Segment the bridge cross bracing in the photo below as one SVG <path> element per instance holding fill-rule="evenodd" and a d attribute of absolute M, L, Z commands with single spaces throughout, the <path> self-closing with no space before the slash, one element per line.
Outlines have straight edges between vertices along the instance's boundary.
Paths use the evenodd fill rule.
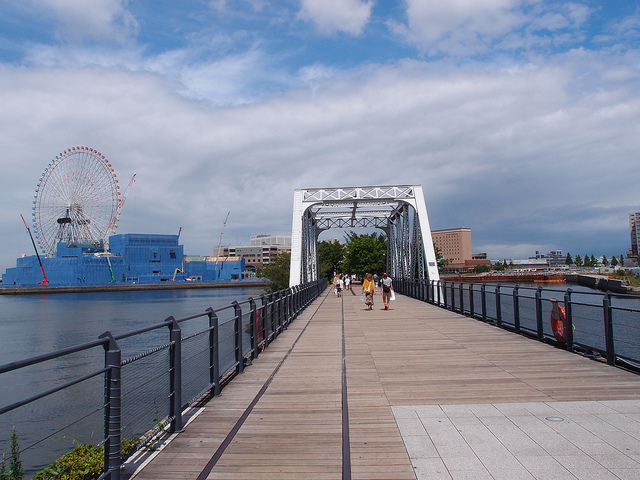
<path fill-rule="evenodd" d="M 296 189 L 294 193 L 290 286 L 319 279 L 319 268 L 317 242 L 321 232 L 337 228 L 379 228 L 387 234 L 387 272 L 394 278 L 439 280 L 436 260 L 422 186 L 418 185 L 390 185 L 382 186 Z"/>

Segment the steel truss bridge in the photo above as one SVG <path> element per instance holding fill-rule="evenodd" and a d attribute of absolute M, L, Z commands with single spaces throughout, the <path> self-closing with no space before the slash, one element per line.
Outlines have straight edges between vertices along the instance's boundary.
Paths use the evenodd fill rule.
<path fill-rule="evenodd" d="M 294 193 L 290 286 L 317 280 L 319 276 L 318 237 L 321 232 L 334 228 L 379 228 L 387 234 L 387 271 L 392 278 L 439 280 L 437 265 L 422 187 L 418 185 L 382 186 L 339 188 L 297 189 Z"/>

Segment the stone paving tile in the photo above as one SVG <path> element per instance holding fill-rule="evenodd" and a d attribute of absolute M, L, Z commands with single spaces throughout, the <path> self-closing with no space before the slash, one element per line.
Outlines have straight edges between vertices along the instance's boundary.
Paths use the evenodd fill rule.
<path fill-rule="evenodd" d="M 621 480 L 640 480 L 640 471 L 636 470 L 626 469 L 612 469 L 611 472 L 617 476 Z"/>
<path fill-rule="evenodd" d="M 640 401 L 540 402 L 513 404 L 435 405 L 391 407 L 418 479 L 490 479 L 494 480 L 533 479 L 539 480 L 592 479 L 640 479 L 640 440 L 634 436 L 640 432 L 636 418 L 640 418 Z M 562 421 L 553 421 L 550 417 L 559 417 Z"/>
<path fill-rule="evenodd" d="M 443 461 L 439 458 L 422 458 L 418 459 L 412 459 L 412 465 L 413 465 L 417 480 L 452 480 L 452 477 L 445 466 Z"/>
<path fill-rule="evenodd" d="M 438 452 L 430 437 L 426 435 L 413 435 L 403 436 L 405 446 L 410 458 L 424 458 L 439 457 Z"/>

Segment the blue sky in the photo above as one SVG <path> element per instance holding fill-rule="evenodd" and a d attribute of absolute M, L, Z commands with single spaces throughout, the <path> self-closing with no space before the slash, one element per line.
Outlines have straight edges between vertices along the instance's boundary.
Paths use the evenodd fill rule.
<path fill-rule="evenodd" d="M 69 146 L 84 145 L 98 149 L 110 159 L 123 185 L 137 175 L 122 212 L 118 232 L 178 233 L 188 254 L 210 254 L 217 244 L 226 213 L 231 211 L 223 243 L 245 243 L 253 233 L 290 234 L 294 188 L 400 184 L 422 184 L 432 228 L 471 227 L 474 252 L 487 252 L 492 259 L 525 258 L 537 251 L 561 249 L 572 254 L 619 255 L 629 248 L 628 214 L 640 208 L 638 147 L 640 135 L 640 5 L 639 1 L 451 0 L 447 2 L 359 0 L 219 0 L 203 1 L 44 0 L 0 1 L 0 202 L 0 271 L 15 264 L 15 257 L 33 250 L 19 215 L 29 213 L 37 181 L 51 159 Z"/>

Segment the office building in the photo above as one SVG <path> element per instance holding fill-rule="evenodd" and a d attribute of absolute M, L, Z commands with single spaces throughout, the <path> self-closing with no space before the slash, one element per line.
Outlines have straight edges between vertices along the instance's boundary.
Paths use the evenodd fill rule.
<path fill-rule="evenodd" d="M 250 237 L 250 245 L 245 245 L 225 246 L 214 249 L 214 256 L 226 257 L 227 256 L 240 256 L 244 258 L 247 270 L 259 270 L 270 263 L 276 256 L 283 252 L 291 252 L 291 236 L 281 235 L 254 235 Z"/>
<path fill-rule="evenodd" d="M 636 212 L 629 214 L 630 235 L 631 239 L 631 247 L 629 252 L 630 256 L 634 257 L 638 257 L 639 252 L 640 234 L 640 212 Z"/>
<path fill-rule="evenodd" d="M 464 272 L 472 270 L 477 266 L 484 265 L 490 266 L 491 262 L 484 253 L 472 254 L 471 228 L 465 227 L 457 228 L 436 230 L 431 231 L 433 243 L 439 249 L 443 259 L 448 261 L 448 264 L 441 270 L 451 272 Z"/>

